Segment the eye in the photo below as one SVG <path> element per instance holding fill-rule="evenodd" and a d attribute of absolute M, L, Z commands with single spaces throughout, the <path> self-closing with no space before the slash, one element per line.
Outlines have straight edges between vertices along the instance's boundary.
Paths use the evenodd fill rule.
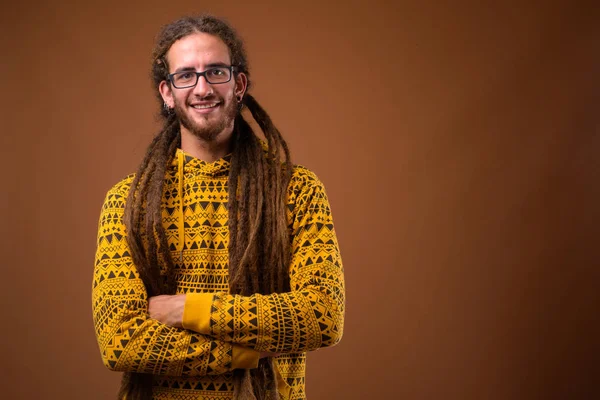
<path fill-rule="evenodd" d="M 190 72 L 184 72 L 178 75 L 179 80 L 180 79 L 185 80 L 193 79 L 191 78 L 196 74 L 194 74 Z"/>
<path fill-rule="evenodd" d="M 224 69 L 216 68 L 209 70 L 208 73 L 212 76 L 216 77 L 220 77 L 224 75 L 226 73 L 222 70 Z"/>

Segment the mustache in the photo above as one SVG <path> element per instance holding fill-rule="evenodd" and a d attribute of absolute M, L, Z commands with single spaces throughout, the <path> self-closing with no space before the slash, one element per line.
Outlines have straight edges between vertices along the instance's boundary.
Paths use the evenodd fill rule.
<path fill-rule="evenodd" d="M 211 93 L 211 94 L 204 96 L 196 96 L 186 101 L 189 104 L 193 102 L 200 101 L 215 101 L 224 102 L 225 99 L 221 96 Z"/>

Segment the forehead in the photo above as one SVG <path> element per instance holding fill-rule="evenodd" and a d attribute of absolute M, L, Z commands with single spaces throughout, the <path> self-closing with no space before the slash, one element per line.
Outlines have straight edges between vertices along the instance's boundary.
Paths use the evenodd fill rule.
<path fill-rule="evenodd" d="M 216 36 L 205 33 L 195 33 L 184 37 L 174 42 L 166 54 L 167 59 L 170 71 L 173 71 L 178 68 L 191 67 L 199 69 L 204 69 L 204 65 L 216 63 L 230 64 L 230 57 L 228 47 L 221 39 Z"/>

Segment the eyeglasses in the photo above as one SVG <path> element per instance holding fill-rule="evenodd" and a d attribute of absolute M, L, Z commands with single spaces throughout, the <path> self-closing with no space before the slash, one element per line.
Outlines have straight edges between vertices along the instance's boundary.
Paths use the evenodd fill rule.
<path fill-rule="evenodd" d="M 216 67 L 210 68 L 202 72 L 188 71 L 177 72 L 168 75 L 168 78 L 175 88 L 182 89 L 196 86 L 197 83 L 200 76 L 204 76 L 205 80 L 210 84 L 222 84 L 230 81 L 235 67 L 233 66 L 224 67 Z"/>

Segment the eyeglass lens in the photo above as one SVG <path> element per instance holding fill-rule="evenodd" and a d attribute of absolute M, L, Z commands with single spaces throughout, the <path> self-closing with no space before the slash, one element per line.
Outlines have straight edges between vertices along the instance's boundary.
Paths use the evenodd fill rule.
<path fill-rule="evenodd" d="M 204 76 L 208 83 L 215 84 L 228 82 L 231 77 L 230 69 L 225 67 L 216 67 L 204 71 Z M 199 77 L 198 73 L 191 71 L 183 71 L 172 75 L 172 80 L 176 88 L 195 86 Z"/>

